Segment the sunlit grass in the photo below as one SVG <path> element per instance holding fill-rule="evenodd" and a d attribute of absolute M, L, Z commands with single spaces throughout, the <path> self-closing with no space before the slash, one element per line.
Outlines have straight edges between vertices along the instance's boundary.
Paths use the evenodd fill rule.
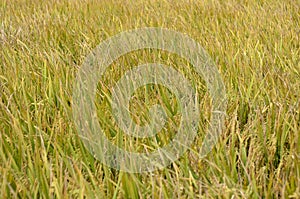
<path fill-rule="evenodd" d="M 300 6 L 298 1 L 235 1 L 231 0 L 221 1 L 212 0 L 204 1 L 117 1 L 113 2 L 89 0 L 76 1 L 0 0 L 0 192 L 1 198 L 13 197 L 42 198 L 72 198 L 76 197 L 101 198 L 192 198 L 196 197 L 211 198 L 261 198 L 300 198 L 300 83 L 299 40 Z M 105 167 L 86 150 L 75 129 L 72 118 L 72 88 L 75 76 L 86 55 L 102 41 L 122 31 L 149 26 L 154 27 L 164 27 L 182 32 L 197 40 L 208 52 L 215 61 L 226 87 L 228 99 L 226 126 L 219 143 L 205 159 L 199 159 L 197 155 L 209 116 L 210 99 L 202 80 L 197 78 L 184 61 L 166 53 L 158 51 L 152 54 L 147 51 L 136 52 L 126 55 L 111 66 L 107 73 L 107 79 L 98 86 L 97 104 L 99 120 L 107 134 L 113 141 L 128 140 L 113 123 L 108 103 L 112 85 L 117 81 L 126 70 L 138 64 L 158 61 L 178 69 L 193 81 L 201 97 L 202 120 L 200 121 L 199 136 L 190 150 L 182 158 L 163 170 L 147 174 L 128 174 Z M 172 111 L 177 104 L 164 88 L 155 87 L 149 89 L 141 88 L 132 102 L 133 118 L 141 122 L 147 121 L 147 113 L 143 112 L 146 105 L 156 102 L 164 103 L 172 117 L 170 122 L 176 123 L 180 116 Z M 143 151 L 146 145 L 154 148 L 168 141 L 171 127 L 167 127 L 159 136 L 160 144 L 150 140 L 129 143 Z M 170 104 L 165 103 L 167 98 L 171 99 Z M 160 95 L 154 94 L 161 89 Z"/>

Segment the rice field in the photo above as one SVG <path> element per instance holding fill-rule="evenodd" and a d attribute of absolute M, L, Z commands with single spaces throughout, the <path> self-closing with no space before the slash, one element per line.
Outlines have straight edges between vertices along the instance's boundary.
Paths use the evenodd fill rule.
<path fill-rule="evenodd" d="M 0 0 L 0 198 L 300 198 L 300 5 L 298 0 L 223 0 L 182 0 L 178 1 L 114 0 L 68 0 Z M 111 107 L 112 88 L 126 72 L 138 65 L 148 63 L 163 63 L 181 72 L 193 85 L 198 93 L 201 118 L 196 138 L 188 151 L 167 167 L 152 172 L 140 173 L 129 173 L 111 168 L 95 158 L 85 146 L 77 131 L 73 116 L 73 91 L 76 77 L 87 55 L 100 43 L 119 33 L 146 27 L 160 27 L 180 32 L 194 39 L 205 49 L 215 63 L 225 86 L 227 95 L 227 105 L 224 129 L 217 143 L 206 157 L 199 158 L 199 149 L 207 132 L 212 106 L 211 99 L 205 81 L 196 74 L 190 63 L 178 56 L 161 50 L 138 50 L 122 56 L 112 63 L 98 82 L 95 103 L 100 126 L 109 140 L 116 145 L 137 152 L 154 151 L 167 144 L 174 136 L 181 117 L 177 111 L 178 103 L 170 90 L 160 85 L 149 85 L 141 87 L 135 92 L 130 101 L 130 110 L 133 120 L 139 124 L 145 124 L 149 122 L 151 112 L 148 107 L 158 103 L 164 107 L 168 117 L 167 123 L 156 137 L 145 139 L 133 139 L 122 131 L 114 122 Z"/>

